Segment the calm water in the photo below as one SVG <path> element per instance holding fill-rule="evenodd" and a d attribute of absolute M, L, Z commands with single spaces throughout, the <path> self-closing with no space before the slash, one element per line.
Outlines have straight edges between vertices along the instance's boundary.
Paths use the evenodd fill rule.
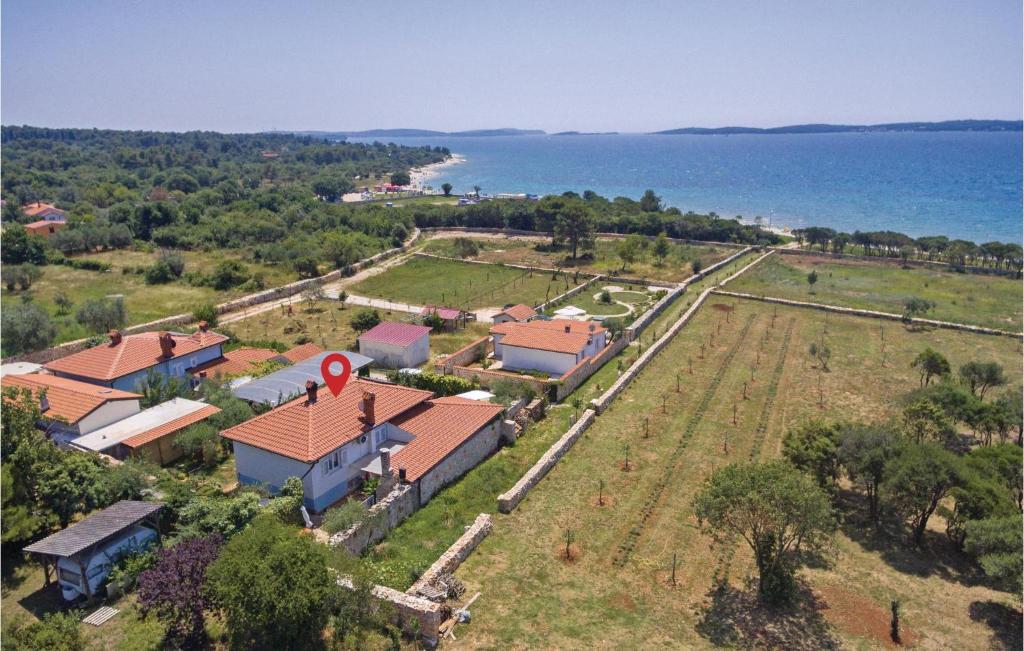
<path fill-rule="evenodd" d="M 1020 242 L 1022 238 L 1022 133 L 931 133 L 696 136 L 619 135 L 615 136 L 536 136 L 464 138 L 406 138 L 393 141 L 410 145 L 444 145 L 467 159 L 465 163 L 447 168 L 428 182 L 435 187 L 446 181 L 462 192 L 479 184 L 485 193 L 522 192 L 542 194 L 591 189 L 607 197 L 622 196 L 638 198 L 646 188 L 653 188 L 668 204 L 683 209 L 751 219 L 758 215 L 784 226 L 826 225 L 841 230 L 897 230 L 913 236 L 940 234 L 982 242 L 994 240 Z"/>

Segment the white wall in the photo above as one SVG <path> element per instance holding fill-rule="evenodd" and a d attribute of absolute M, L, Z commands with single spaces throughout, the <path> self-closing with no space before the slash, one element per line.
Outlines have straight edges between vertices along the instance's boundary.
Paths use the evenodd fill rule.
<path fill-rule="evenodd" d="M 375 360 L 376 365 L 391 368 L 416 367 L 426 362 L 429 358 L 429 336 L 425 334 L 420 338 L 408 346 L 400 346 L 378 342 L 371 342 L 359 341 L 359 353 Z"/>
<path fill-rule="evenodd" d="M 140 412 L 139 400 L 122 400 L 110 401 L 104 404 L 78 421 L 77 428 L 78 432 L 83 435 L 133 415 Z"/>
<path fill-rule="evenodd" d="M 271 491 L 275 492 L 280 489 L 289 477 L 305 477 L 303 481 L 307 503 L 307 507 L 311 506 L 312 486 L 311 474 L 317 470 L 307 473 L 311 465 L 240 442 L 232 441 L 239 483 L 250 484 L 267 484 Z"/>
<path fill-rule="evenodd" d="M 581 357 L 573 354 L 553 352 L 507 345 L 503 347 L 502 369 L 508 369 L 537 370 L 557 375 L 561 375 L 574 366 L 580 361 Z"/>

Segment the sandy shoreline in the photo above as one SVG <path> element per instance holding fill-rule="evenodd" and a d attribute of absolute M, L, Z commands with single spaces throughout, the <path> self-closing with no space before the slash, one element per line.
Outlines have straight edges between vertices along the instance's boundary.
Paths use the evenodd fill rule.
<path fill-rule="evenodd" d="M 466 158 L 454 152 L 450 157 L 443 161 L 416 168 L 410 169 L 410 185 L 416 188 L 423 189 L 426 181 L 439 175 L 443 169 L 465 162 Z"/>

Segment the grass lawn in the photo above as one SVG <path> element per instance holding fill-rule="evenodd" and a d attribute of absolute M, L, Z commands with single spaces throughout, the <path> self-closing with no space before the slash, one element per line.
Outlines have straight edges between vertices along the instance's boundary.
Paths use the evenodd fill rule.
<path fill-rule="evenodd" d="M 74 320 L 74 312 L 82 302 L 111 295 L 124 295 L 130 324 L 138 324 L 177 314 L 190 312 L 197 306 L 204 303 L 219 303 L 248 293 L 240 290 L 219 291 L 209 287 L 193 287 L 182 280 L 162 285 L 147 285 L 141 274 L 123 274 L 121 270 L 127 266 L 144 266 L 152 264 L 158 254 L 135 251 L 112 251 L 79 256 L 74 259 L 94 259 L 109 262 L 114 266 L 109 273 L 75 269 L 61 265 L 48 265 L 41 268 L 43 275 L 28 291 L 36 304 L 46 308 L 54 317 L 58 330 L 57 343 L 93 335 Z M 242 259 L 236 252 L 185 252 L 180 253 L 186 261 L 185 272 L 196 271 L 209 272 L 223 259 Z M 248 270 L 263 274 L 267 287 L 285 284 L 298 279 L 290 269 L 247 262 Z M 74 302 L 69 315 L 59 315 L 53 300 L 57 292 L 63 292 Z M 2 292 L 2 306 L 6 308 L 18 304 L 26 292 L 8 292 L 5 287 Z"/>
<path fill-rule="evenodd" d="M 783 432 L 799 422 L 819 416 L 877 421 L 895 414 L 897 396 L 918 386 L 910 361 L 926 345 L 943 351 L 955 367 L 971 359 L 998 360 L 1015 379 L 1022 373 L 1019 342 L 1006 338 L 939 330 L 911 332 L 901 326 L 868 319 L 830 316 L 826 335 L 833 352 L 830 374 L 816 369 L 805 351 L 823 333 L 823 313 L 780 306 L 772 326 L 774 308 L 754 301 L 727 301 L 713 296 L 697 316 L 619 398 L 512 514 L 496 518 L 494 531 L 457 572 L 471 594 L 481 590 L 471 625 L 460 628 L 456 648 L 625 648 L 634 646 L 707 647 L 714 645 L 817 649 L 830 644 L 864 648 L 884 646 L 878 634 L 887 635 L 889 599 L 902 600 L 904 629 L 923 646 L 935 648 L 985 648 L 994 634 L 983 618 L 971 616 L 979 603 L 1020 605 L 1014 596 L 988 588 L 941 544 L 941 519 L 928 550 L 916 553 L 847 525 L 841 531 L 833 567 L 801 570 L 800 579 L 812 589 L 818 603 L 779 613 L 760 611 L 746 583 L 753 571 L 752 558 L 742 545 L 719 545 L 697 532 L 691 502 L 701 482 L 715 466 L 734 461 L 778 456 Z M 572 561 L 562 559 L 567 529 L 575 535 Z M 668 580 L 673 553 L 679 556 L 678 586 Z M 604 480 L 605 506 L 597 506 L 598 482 Z M 882 328 L 887 350 L 884 367 L 881 352 Z M 622 471 L 629 444 L 630 471 Z M 687 358 L 693 358 L 693 375 L 687 373 Z M 825 404 L 817 404 L 820 385 Z"/>
<path fill-rule="evenodd" d="M 514 484 L 518 479 L 566 429 L 571 408 L 558 406 L 552 408 L 545 419 L 531 426 L 515 445 L 502 448 L 459 480 L 439 493 L 424 507 L 411 516 L 361 559 L 373 572 L 378 583 L 405 591 L 414 581 L 413 572 L 422 573 L 452 544 L 456 541 L 480 513 L 497 513 L 497 496 Z"/>
<path fill-rule="evenodd" d="M 526 272 L 505 267 L 456 262 L 417 256 L 380 274 L 368 278 L 347 289 L 352 294 L 418 305 L 433 304 L 456 307 L 469 310 L 520 303 L 536 305 L 573 287 L 572 274 L 561 274 L 553 281 L 550 274 Z"/>
<path fill-rule="evenodd" d="M 956 273 L 942 270 L 913 267 L 904 270 L 898 262 L 839 261 L 815 256 L 774 255 L 729 286 L 733 291 L 897 313 L 902 313 L 905 299 L 916 296 L 934 301 L 937 306 L 928 314 L 929 318 L 1018 331 L 1022 328 L 1022 281 L 1003 277 Z M 817 270 L 818 282 L 809 290 L 807 277 L 811 270 Z"/>
<path fill-rule="evenodd" d="M 575 265 L 570 265 L 567 250 L 549 251 L 538 251 L 535 247 L 539 240 L 474 238 L 482 249 L 476 260 L 548 267 L 564 266 L 574 268 L 586 273 L 615 275 L 677 283 L 692 275 L 692 262 L 697 259 L 706 267 L 734 253 L 736 249 L 710 244 L 702 245 L 670 243 L 670 251 L 663 263 L 658 263 L 649 246 L 639 259 L 624 269 L 621 260 L 617 255 L 619 239 L 598 239 L 592 258 L 577 260 Z M 436 254 L 457 257 L 452 238 L 436 238 L 426 244 L 424 250 Z"/>
<path fill-rule="evenodd" d="M 614 284 L 630 291 L 615 292 L 611 294 L 613 302 L 609 304 L 603 303 L 596 298 L 607 283 L 599 282 L 592 285 L 579 294 L 568 299 L 561 301 L 545 310 L 545 314 L 554 315 L 555 310 L 571 305 L 586 311 L 590 316 L 623 317 L 631 314 L 628 308 L 613 301 L 619 301 L 633 305 L 634 309 L 633 318 L 648 308 L 653 302 L 653 296 L 647 292 L 645 286 Z"/>
<path fill-rule="evenodd" d="M 280 341 L 290 347 L 310 341 L 328 350 L 348 350 L 355 346 L 357 334 L 351 327 L 350 320 L 359 309 L 349 306 L 343 309 L 341 303 L 324 299 L 313 306 L 297 297 L 293 305 L 293 314 L 289 317 L 283 307 L 267 310 L 225 325 L 220 329 L 229 331 L 244 341 Z M 380 311 L 382 319 L 399 319 L 406 315 Z"/>

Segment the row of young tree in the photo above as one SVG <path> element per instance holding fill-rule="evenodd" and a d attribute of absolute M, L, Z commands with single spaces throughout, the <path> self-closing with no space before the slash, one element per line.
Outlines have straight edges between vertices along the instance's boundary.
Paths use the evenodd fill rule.
<path fill-rule="evenodd" d="M 945 262 L 959 268 L 970 266 L 987 267 L 996 269 L 1021 271 L 1024 266 L 1024 250 L 1019 244 L 994 241 L 980 244 L 961 239 L 951 239 L 945 236 L 927 236 L 915 238 L 893 231 L 855 232 L 851 234 L 824 227 L 810 227 L 792 231 L 800 246 L 811 248 L 817 247 L 821 252 L 844 253 L 856 248 L 858 253 L 868 256 L 899 258 L 905 261 L 912 259 Z"/>

